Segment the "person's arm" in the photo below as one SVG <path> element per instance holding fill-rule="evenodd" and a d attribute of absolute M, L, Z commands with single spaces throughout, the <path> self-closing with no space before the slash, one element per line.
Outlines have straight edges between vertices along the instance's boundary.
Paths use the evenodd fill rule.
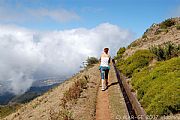
<path fill-rule="evenodd" d="M 99 71 L 101 69 L 100 64 L 101 66 L 101 57 L 100 55 L 99 62 Z"/>
<path fill-rule="evenodd" d="M 109 56 L 108 64 L 109 63 L 110 65 L 111 57 L 112 56 Z"/>

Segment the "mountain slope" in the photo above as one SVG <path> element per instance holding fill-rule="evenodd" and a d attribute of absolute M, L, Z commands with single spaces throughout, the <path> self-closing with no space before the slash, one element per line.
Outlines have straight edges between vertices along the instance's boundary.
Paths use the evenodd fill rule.
<path fill-rule="evenodd" d="M 131 55 L 136 51 L 140 49 L 148 49 L 150 46 L 155 45 L 160 45 L 166 42 L 170 42 L 169 41 L 175 44 L 180 44 L 180 18 L 178 17 L 176 18 L 171 18 L 164 21 L 158 24 L 154 24 L 149 28 L 145 31 L 141 38 L 138 39 L 133 42 L 129 45 L 127 50 L 126 51 L 124 55 L 126 56 L 126 57 Z"/>
<path fill-rule="evenodd" d="M 73 119 L 74 118 L 78 117 L 78 116 L 82 118 L 84 117 L 88 120 L 94 119 L 95 113 L 95 106 L 97 90 L 99 83 L 99 72 L 97 72 L 97 66 L 95 66 L 76 75 L 68 80 L 65 81 L 60 85 L 41 96 L 28 103 L 23 105 L 19 110 L 3 119 L 4 120 L 17 120 L 21 119 L 26 120 L 47 120 L 56 119 L 57 115 L 61 116 L 59 113 L 59 111 L 63 110 L 62 104 L 63 104 L 62 98 L 63 99 L 66 92 L 67 91 L 79 80 L 86 79 L 88 80 L 87 87 L 88 88 L 84 88 L 81 94 L 80 98 L 82 102 L 80 104 L 84 106 L 79 106 L 75 107 L 76 101 L 75 99 L 71 101 L 66 104 L 68 111 L 73 111 L 73 113 L 72 113 L 68 113 L 67 117 L 70 114 L 72 114 Z M 62 113 L 62 118 L 64 114 L 66 114 L 67 113 Z M 88 91 L 89 92 L 84 92 L 84 91 Z"/>

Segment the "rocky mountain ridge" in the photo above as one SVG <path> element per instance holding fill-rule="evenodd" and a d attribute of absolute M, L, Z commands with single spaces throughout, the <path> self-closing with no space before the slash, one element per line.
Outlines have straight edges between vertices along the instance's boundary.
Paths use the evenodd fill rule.
<path fill-rule="evenodd" d="M 124 56 L 129 56 L 133 54 L 136 51 L 140 49 L 147 49 L 152 46 L 155 45 L 160 45 L 167 42 L 171 42 L 175 44 L 180 44 L 180 17 L 175 17 L 177 18 L 171 18 L 167 19 L 164 21 L 158 24 L 155 24 L 155 23 L 150 26 L 151 27 L 147 29 L 142 36 L 142 37 L 136 40 L 129 45 L 128 48 L 125 53 Z"/>

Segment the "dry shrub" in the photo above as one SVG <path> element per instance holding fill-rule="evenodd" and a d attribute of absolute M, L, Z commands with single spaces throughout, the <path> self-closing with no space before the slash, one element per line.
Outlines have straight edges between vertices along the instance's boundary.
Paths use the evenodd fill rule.
<path fill-rule="evenodd" d="M 51 109 L 50 112 L 50 120 L 73 120 L 72 117 L 72 113 L 70 112 L 66 109 L 58 110 L 60 111 L 56 112 L 55 111 Z"/>
<path fill-rule="evenodd" d="M 60 107 L 64 108 L 63 109 L 59 109 L 59 110 L 60 111 L 56 112 L 53 110 L 50 111 L 50 120 L 73 120 L 72 116 L 72 112 L 71 114 L 70 110 L 68 110 L 67 104 L 69 101 L 76 100 L 80 97 L 82 91 L 87 88 L 87 84 L 88 82 L 89 76 L 84 76 L 84 79 L 80 79 L 74 82 L 74 84 L 70 87 L 68 91 L 65 92 L 62 99 L 61 98 L 61 103 Z"/>

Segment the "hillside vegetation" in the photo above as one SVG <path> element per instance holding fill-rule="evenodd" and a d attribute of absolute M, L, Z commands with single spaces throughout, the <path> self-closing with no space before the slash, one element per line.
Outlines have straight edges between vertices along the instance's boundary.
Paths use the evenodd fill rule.
<path fill-rule="evenodd" d="M 172 58 L 172 59 L 165 61 L 157 63 L 155 66 L 151 67 L 146 67 L 142 69 L 142 71 L 135 73 L 132 77 L 131 84 L 132 82 L 133 88 L 138 91 L 137 92 L 138 98 L 145 110 L 146 110 L 147 114 L 166 115 L 172 113 L 177 113 L 180 109 L 180 62 L 180 58 Z"/>
<path fill-rule="evenodd" d="M 136 53 L 129 57 L 125 60 L 121 59 L 117 64 L 118 68 L 120 69 L 122 73 L 128 77 L 131 77 L 134 71 L 138 70 L 148 65 L 149 65 L 150 61 L 153 59 L 154 55 L 148 50 L 138 50 Z"/>
<path fill-rule="evenodd" d="M 141 38 L 137 40 L 132 43 L 122 52 L 124 48 L 120 48 L 115 58 L 117 62 L 116 61 L 116 65 L 121 73 L 129 79 L 132 86 L 133 91 L 135 91 L 138 99 L 148 115 L 157 115 L 161 116 L 165 115 L 176 114 L 180 112 L 180 56 L 180 36 L 179 32 L 180 28 L 180 18 L 172 18 L 166 20 L 159 24 L 154 24 L 148 29 L 146 31 Z"/>
<path fill-rule="evenodd" d="M 20 106 L 19 104 L 14 104 L 16 105 L 10 105 L 0 106 L 0 118 L 2 118 L 14 112 L 21 107 Z"/>

